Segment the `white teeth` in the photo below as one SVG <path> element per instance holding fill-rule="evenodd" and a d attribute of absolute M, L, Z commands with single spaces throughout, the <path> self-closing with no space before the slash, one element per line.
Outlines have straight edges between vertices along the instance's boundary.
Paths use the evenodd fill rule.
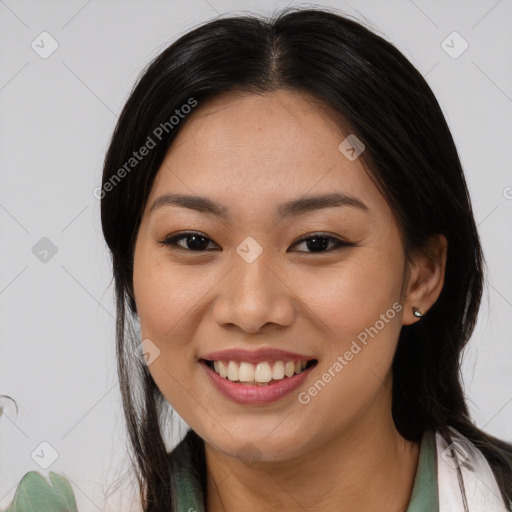
<path fill-rule="evenodd" d="M 238 373 L 238 380 L 248 382 L 255 380 L 255 370 L 254 365 L 251 364 L 246 362 L 241 362 L 240 365 Z"/>
<path fill-rule="evenodd" d="M 272 371 L 272 377 L 274 380 L 278 380 L 283 379 L 285 374 L 284 371 L 284 363 L 281 361 L 276 361 L 274 364 Z"/>
<path fill-rule="evenodd" d="M 262 362 L 257 365 L 254 374 L 254 380 L 261 383 L 270 382 L 272 379 L 272 371 L 269 362 Z M 245 363 L 248 364 L 250 363 Z"/>
<path fill-rule="evenodd" d="M 294 376 L 293 375 L 295 371 L 295 363 L 292 361 L 288 361 L 285 366 L 285 375 L 288 377 Z"/>
<path fill-rule="evenodd" d="M 227 369 L 227 378 L 232 381 L 234 381 L 238 380 L 238 367 L 237 363 L 233 361 L 229 361 L 229 363 Z"/>
<path fill-rule="evenodd" d="M 307 361 L 276 361 L 272 364 L 271 362 L 261 362 L 256 365 L 248 362 L 224 361 L 214 361 L 213 365 L 215 372 L 219 374 L 222 378 L 227 378 L 232 382 L 238 381 L 244 383 L 249 383 L 266 385 L 272 380 L 281 380 L 286 377 L 291 377 L 302 372 L 307 365 Z"/>
<path fill-rule="evenodd" d="M 221 377 L 226 378 L 227 376 L 227 368 L 225 364 L 221 361 L 218 361 L 218 373 L 219 373 Z M 214 365 L 215 367 L 215 362 Z"/>

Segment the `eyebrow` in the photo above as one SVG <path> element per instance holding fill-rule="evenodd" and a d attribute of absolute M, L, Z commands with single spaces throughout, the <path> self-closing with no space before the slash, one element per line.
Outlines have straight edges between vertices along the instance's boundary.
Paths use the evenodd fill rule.
<path fill-rule="evenodd" d="M 369 209 L 361 200 L 351 195 L 339 193 L 331 193 L 322 195 L 312 196 L 308 196 L 280 204 L 277 209 L 278 214 L 283 217 L 296 216 L 307 212 L 320 210 L 326 208 L 350 206 L 361 210 L 367 212 Z M 156 199 L 152 204 L 148 213 L 152 212 L 156 209 L 165 206 L 178 206 L 218 216 L 227 220 L 229 216 L 229 210 L 226 206 L 205 197 L 180 194 L 164 194 Z"/>

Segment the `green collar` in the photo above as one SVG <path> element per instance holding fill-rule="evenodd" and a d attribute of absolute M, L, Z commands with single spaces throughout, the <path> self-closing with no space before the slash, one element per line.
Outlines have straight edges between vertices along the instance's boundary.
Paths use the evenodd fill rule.
<path fill-rule="evenodd" d="M 439 512 L 439 505 L 437 475 L 437 456 L 435 435 L 434 431 L 425 431 L 421 441 L 419 459 L 410 502 L 406 512 L 422 512 L 426 510 L 430 512 Z M 205 512 L 203 493 L 200 487 L 198 474 L 193 468 L 191 455 L 189 446 L 187 442 L 190 438 L 190 430 L 186 439 L 182 440 L 172 452 L 172 456 L 176 463 L 177 473 L 174 477 L 173 483 L 176 511 L 181 512 Z"/>
<path fill-rule="evenodd" d="M 406 512 L 421 512 L 427 510 L 430 512 L 439 512 L 439 504 L 437 474 L 437 453 L 435 431 L 424 431 L 420 447 L 420 452 L 416 474 L 410 501 Z"/>

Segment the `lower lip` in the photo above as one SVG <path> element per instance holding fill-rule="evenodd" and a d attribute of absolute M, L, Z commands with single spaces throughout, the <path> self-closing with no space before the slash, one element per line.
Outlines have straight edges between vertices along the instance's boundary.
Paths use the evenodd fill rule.
<path fill-rule="evenodd" d="M 213 370 L 202 360 L 200 363 L 216 388 L 227 397 L 236 402 L 242 404 L 246 404 L 259 405 L 274 402 L 290 394 L 302 384 L 316 364 L 291 377 L 287 377 L 272 384 L 268 384 L 264 386 L 241 384 L 233 382 L 226 378 L 222 377 Z"/>

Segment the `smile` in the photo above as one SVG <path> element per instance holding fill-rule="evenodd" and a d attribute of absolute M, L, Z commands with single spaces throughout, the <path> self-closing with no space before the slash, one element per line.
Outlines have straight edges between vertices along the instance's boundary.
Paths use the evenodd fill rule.
<path fill-rule="evenodd" d="M 299 374 L 307 368 L 311 367 L 317 361 L 315 359 L 308 361 L 304 360 L 300 361 L 265 361 L 255 364 L 244 361 L 211 361 L 205 360 L 205 363 L 219 375 L 223 378 L 226 378 L 233 382 L 248 385 L 254 385 L 265 386 Z"/>
<path fill-rule="evenodd" d="M 256 363 L 251 363 L 244 361 L 235 361 L 209 360 L 201 359 L 199 362 L 212 386 L 225 397 L 239 404 L 259 406 L 277 401 L 289 395 L 301 385 L 319 362 L 315 359 L 304 361 L 263 361 Z M 258 382 L 258 378 L 264 382 Z"/>

